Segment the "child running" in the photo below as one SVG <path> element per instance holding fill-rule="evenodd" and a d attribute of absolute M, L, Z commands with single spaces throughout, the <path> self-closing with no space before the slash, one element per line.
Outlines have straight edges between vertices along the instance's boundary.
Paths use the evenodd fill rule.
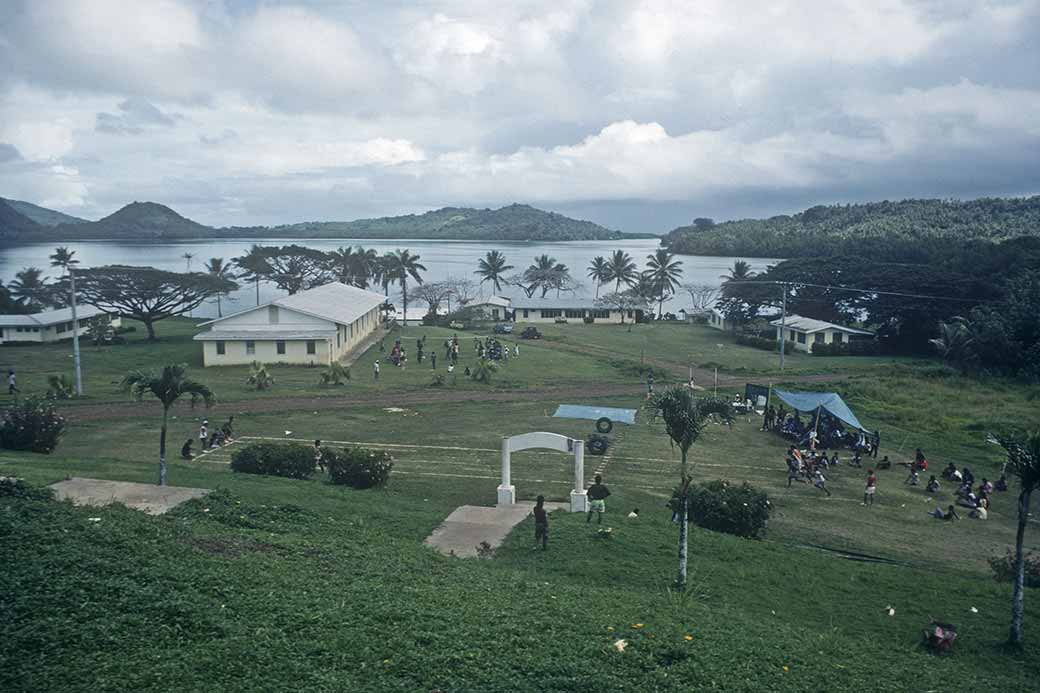
<path fill-rule="evenodd" d="M 825 492 L 828 497 L 832 495 L 830 491 L 825 487 L 826 479 L 821 470 L 817 469 L 815 473 L 813 484 L 815 487 Z"/>

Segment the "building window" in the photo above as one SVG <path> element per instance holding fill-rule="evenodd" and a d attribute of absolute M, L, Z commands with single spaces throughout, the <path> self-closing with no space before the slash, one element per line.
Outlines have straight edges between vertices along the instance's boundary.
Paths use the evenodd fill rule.
<path fill-rule="evenodd" d="M 285 341 L 281 340 L 276 340 L 276 353 L 279 355 L 284 355 L 286 352 L 286 345 Z"/>
<path fill-rule="evenodd" d="M 528 309 L 524 309 L 523 312 L 523 316 L 524 318 L 528 318 L 529 317 L 529 313 Z"/>
<path fill-rule="evenodd" d="M 556 309 L 541 309 L 541 318 L 551 318 L 560 317 L 563 311 Z"/>
<path fill-rule="evenodd" d="M 579 319 L 583 318 L 585 314 L 583 310 L 567 309 L 564 312 L 566 318 L 574 318 Z"/>
<path fill-rule="evenodd" d="M 40 329 L 41 328 L 36 327 L 32 327 L 32 332 L 37 333 L 39 333 Z"/>
<path fill-rule="evenodd" d="M 832 343 L 843 343 L 843 333 L 835 331 L 832 335 Z"/>
<path fill-rule="evenodd" d="M 274 305 L 269 305 L 268 308 L 269 324 L 279 324 L 280 319 L 278 306 Z"/>
<path fill-rule="evenodd" d="M 798 343 L 803 344 L 807 343 L 806 342 L 806 333 L 799 332 L 798 334 L 797 332 L 797 339 Z"/>
<path fill-rule="evenodd" d="M 316 344 L 315 340 L 308 340 L 306 344 L 306 353 L 309 355 L 316 355 Z"/>
<path fill-rule="evenodd" d="M 492 312 L 493 319 L 498 320 L 499 318 L 499 310 L 498 308 L 494 308 L 493 307 Z"/>
<path fill-rule="evenodd" d="M 226 345 L 225 341 L 219 340 L 216 343 L 216 355 L 222 356 L 226 354 Z"/>
<path fill-rule="evenodd" d="M 246 341 L 246 355 L 255 355 L 255 341 Z"/>
<path fill-rule="evenodd" d="M 55 328 L 56 332 L 59 334 L 64 333 L 66 330 L 66 326 L 63 322 L 62 324 L 58 324 Z"/>
<path fill-rule="evenodd" d="M 824 333 L 818 332 L 813 335 L 813 343 L 816 344 L 824 343 Z"/>
<path fill-rule="evenodd" d="M 598 319 L 610 319 L 610 310 L 592 310 L 591 313 L 591 317 Z"/>

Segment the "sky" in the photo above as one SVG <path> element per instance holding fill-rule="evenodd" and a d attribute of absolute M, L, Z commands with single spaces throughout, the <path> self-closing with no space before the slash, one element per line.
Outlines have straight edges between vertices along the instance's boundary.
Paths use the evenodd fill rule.
<path fill-rule="evenodd" d="M 720 220 L 790 213 L 818 204 L 916 197 L 962 198 L 1040 194 L 1040 0 L 777 0 L 587 1 L 583 0 L 258 2 L 239 0 L 3 0 L 0 4 L 0 194 L 88 218 L 100 218 L 135 200 L 160 202 L 201 223 L 223 226 L 349 219 L 420 212 L 445 206 L 496 207 L 518 201 L 628 231 L 664 232 L 702 216 Z"/>

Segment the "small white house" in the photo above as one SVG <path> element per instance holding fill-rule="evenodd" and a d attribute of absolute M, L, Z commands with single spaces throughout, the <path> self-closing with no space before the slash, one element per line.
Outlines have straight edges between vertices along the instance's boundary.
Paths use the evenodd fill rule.
<path fill-rule="evenodd" d="M 193 338 L 203 343 L 203 360 L 205 366 L 248 364 L 252 362 L 312 365 L 326 365 L 350 355 L 366 338 L 380 328 L 380 308 L 387 299 L 381 294 L 336 282 L 310 289 L 200 325 L 211 328 Z"/>
<path fill-rule="evenodd" d="M 510 308 L 510 298 L 501 296 L 492 296 L 486 299 L 478 299 L 477 301 L 467 304 L 467 308 L 472 309 L 475 313 L 479 313 L 484 319 L 497 321 L 508 319 Z"/>
<path fill-rule="evenodd" d="M 847 343 L 851 340 L 869 338 L 874 336 L 873 332 L 843 326 L 823 321 L 795 315 L 788 315 L 784 321 L 783 334 L 781 336 L 781 319 L 776 319 L 769 323 L 776 328 L 776 340 L 785 339 L 788 345 L 799 351 L 810 352 L 813 344 L 836 344 Z"/>
<path fill-rule="evenodd" d="M 724 313 L 713 307 L 707 315 L 707 324 L 708 326 L 721 331 L 728 331 L 734 329 L 734 324 L 726 319 Z"/>
<path fill-rule="evenodd" d="M 16 342 L 35 342 L 42 343 L 53 342 L 72 338 L 74 329 L 82 336 L 87 332 L 91 320 L 99 316 L 109 315 L 104 311 L 90 305 L 78 305 L 76 323 L 74 327 L 71 308 L 65 308 L 24 315 L 0 315 L 0 344 Z M 114 315 L 109 318 L 112 325 L 118 328 L 121 324 L 120 316 Z"/>

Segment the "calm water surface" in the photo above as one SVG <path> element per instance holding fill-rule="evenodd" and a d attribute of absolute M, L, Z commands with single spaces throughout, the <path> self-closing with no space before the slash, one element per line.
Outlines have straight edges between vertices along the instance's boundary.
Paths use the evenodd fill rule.
<path fill-rule="evenodd" d="M 479 279 L 474 273 L 478 262 L 489 250 L 498 249 L 506 255 L 507 261 L 519 270 L 527 267 L 537 255 L 546 254 L 569 267 L 573 276 L 584 284 L 574 295 L 592 298 L 596 286 L 586 277 L 588 264 L 597 255 L 607 256 L 617 248 L 628 252 L 642 269 L 646 259 L 660 244 L 655 238 L 609 241 L 581 241 L 552 243 L 530 242 L 344 239 L 231 239 L 139 244 L 107 241 L 62 242 L 75 252 L 83 267 L 117 264 L 149 266 L 174 271 L 186 271 L 185 253 L 192 253 L 191 268 L 200 271 L 209 258 L 220 257 L 227 261 L 244 254 L 252 244 L 279 245 L 295 243 L 326 251 L 345 245 L 359 245 L 374 249 L 379 253 L 406 248 L 422 257 L 420 262 L 426 266 L 424 281 L 438 281 L 450 276 Z M 49 266 L 48 258 L 57 244 L 29 244 L 0 249 L 0 277 L 5 283 L 13 279 L 16 272 L 31 266 L 45 268 L 49 276 L 56 277 L 59 273 Z M 718 285 L 721 277 L 732 265 L 736 258 L 692 256 L 679 256 L 683 263 L 682 281 Z M 243 285 L 242 289 L 222 301 L 224 313 L 245 309 L 257 304 L 253 285 Z M 665 310 L 676 311 L 691 304 L 688 295 L 681 293 L 665 304 Z M 273 286 L 260 284 L 260 302 L 273 299 L 283 293 Z M 202 306 L 192 313 L 197 317 L 217 317 L 216 303 Z M 778 260 L 745 257 L 757 272 Z M 399 303 L 399 293 L 391 290 L 391 298 Z M 426 310 L 417 306 L 419 315 Z M 409 317 L 415 317 L 410 306 Z M 489 288 L 485 283 L 485 295 Z"/>

